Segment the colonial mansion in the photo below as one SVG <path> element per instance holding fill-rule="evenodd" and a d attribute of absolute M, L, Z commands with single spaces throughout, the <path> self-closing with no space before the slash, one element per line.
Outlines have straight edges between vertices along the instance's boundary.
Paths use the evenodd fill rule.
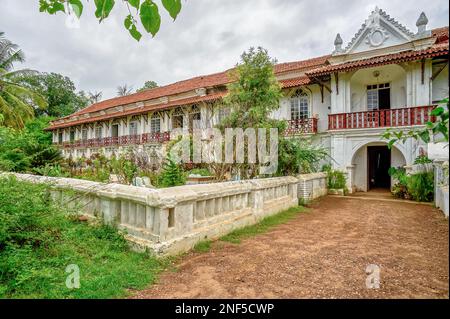
<path fill-rule="evenodd" d="M 427 28 L 428 20 L 423 12 L 416 22 L 417 30 L 410 30 L 378 7 L 370 15 L 346 46 L 338 33 L 334 43 L 334 50 L 328 55 L 301 61 L 277 64 L 274 70 L 284 92 L 279 109 L 273 113 L 274 117 L 288 122 L 288 133 L 292 138 L 311 137 L 313 141 L 328 149 L 334 167 L 347 172 L 349 190 L 354 191 L 367 191 L 374 188 L 388 188 L 392 185 L 387 168 L 411 165 L 421 151 L 427 151 L 426 146 L 412 139 L 388 149 L 386 141 L 380 135 L 388 128 L 403 130 L 422 127 L 431 117 L 430 113 L 439 101 L 448 96 L 448 71 L 449 33 L 448 26 L 432 30 Z M 54 121 L 48 129 L 53 132 L 53 142 L 60 146 L 65 157 L 88 157 L 95 153 L 101 152 L 109 156 L 130 148 L 148 152 L 167 143 L 174 129 L 192 130 L 198 121 L 206 128 L 215 126 L 225 114 L 222 109 L 217 109 L 217 102 L 227 94 L 227 84 L 231 83 L 227 71 L 219 73 L 201 76 L 122 97 L 101 101 L 71 115 Z"/>

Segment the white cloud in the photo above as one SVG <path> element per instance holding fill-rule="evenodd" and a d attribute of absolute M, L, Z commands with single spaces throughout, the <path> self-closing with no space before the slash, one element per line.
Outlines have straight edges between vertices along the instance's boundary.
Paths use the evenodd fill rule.
<path fill-rule="evenodd" d="M 345 42 L 349 41 L 376 5 L 412 30 L 416 30 L 415 23 L 421 11 L 425 11 L 430 21 L 430 28 L 448 25 L 449 6 L 447 0 L 409 1 L 407 6 L 404 0 L 345 0 L 341 1 L 323 0 L 308 1 L 304 0 L 187 0 L 178 19 L 174 22 L 162 8 L 163 23 L 160 31 L 154 39 L 147 35 L 139 43 L 130 37 L 121 24 L 126 13 L 120 1 L 110 17 L 99 25 L 93 14 L 93 1 L 87 2 L 79 29 L 67 28 L 65 24 L 66 16 L 61 14 L 51 16 L 38 12 L 38 0 L 0 0 L 0 28 L 10 40 L 20 45 L 27 57 L 26 67 L 48 72 L 59 72 L 73 79 L 79 89 L 104 92 L 104 97 L 114 97 L 117 85 L 128 84 L 138 88 L 147 80 L 154 80 L 160 84 L 166 84 L 198 75 L 222 71 L 233 66 L 239 59 L 239 55 L 251 46 L 262 46 L 268 49 L 270 54 L 281 62 L 293 61 L 331 53 L 335 34 L 340 32 Z"/>

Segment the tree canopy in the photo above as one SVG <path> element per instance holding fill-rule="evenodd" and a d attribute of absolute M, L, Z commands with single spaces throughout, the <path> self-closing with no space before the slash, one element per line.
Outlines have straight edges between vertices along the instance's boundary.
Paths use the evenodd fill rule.
<path fill-rule="evenodd" d="M 54 73 L 39 73 L 21 77 L 20 82 L 25 86 L 33 90 L 41 95 L 46 99 L 48 106 L 46 109 L 35 109 L 36 116 L 40 116 L 45 115 L 53 117 L 63 117 L 71 114 L 87 106 L 89 99 L 84 92 L 77 92 L 75 85 L 69 77 Z"/>
<path fill-rule="evenodd" d="M 136 92 L 140 92 L 148 89 L 152 89 L 158 87 L 158 84 L 154 81 L 149 80 L 144 83 L 143 87 L 140 88 L 136 90 Z"/>

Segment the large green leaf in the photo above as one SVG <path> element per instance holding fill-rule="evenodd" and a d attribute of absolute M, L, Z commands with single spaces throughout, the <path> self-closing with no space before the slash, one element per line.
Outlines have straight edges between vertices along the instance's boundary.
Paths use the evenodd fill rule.
<path fill-rule="evenodd" d="M 140 4 L 140 0 L 128 0 L 128 3 L 133 7 L 137 9 L 139 9 Z"/>
<path fill-rule="evenodd" d="M 115 4 L 115 0 L 94 0 L 96 7 L 95 15 L 99 20 L 100 18 L 100 22 L 104 19 L 108 17 Z"/>
<path fill-rule="evenodd" d="M 162 0 L 162 3 L 164 7 L 169 13 L 171 17 L 175 20 L 181 10 L 182 7 L 181 0 Z"/>
<path fill-rule="evenodd" d="M 79 0 L 69 0 L 69 2 L 71 5 L 74 11 L 75 14 L 79 19 L 81 15 L 83 10 L 83 5 L 81 1 Z"/>
<path fill-rule="evenodd" d="M 161 22 L 161 19 L 157 5 L 153 1 L 149 0 L 145 0 L 141 5 L 140 10 L 140 18 L 143 25 L 146 31 L 152 34 L 153 38 L 159 30 Z"/>
<path fill-rule="evenodd" d="M 50 14 L 54 14 L 58 12 L 58 11 L 65 12 L 65 8 L 63 3 L 59 2 L 60 1 L 53 0 L 49 2 L 44 0 L 43 0 L 41 1 L 40 2 L 40 10 L 41 12 L 46 11 Z"/>

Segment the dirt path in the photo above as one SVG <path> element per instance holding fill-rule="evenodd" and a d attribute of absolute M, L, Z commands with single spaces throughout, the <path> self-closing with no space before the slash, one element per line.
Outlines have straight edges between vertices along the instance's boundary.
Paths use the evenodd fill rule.
<path fill-rule="evenodd" d="M 439 211 L 429 206 L 395 202 L 327 197 L 315 204 L 305 213 L 265 234 L 244 241 L 238 245 L 220 242 L 215 243 L 209 253 L 190 253 L 176 264 L 177 271 L 168 271 L 162 275 L 158 283 L 147 290 L 136 292 L 133 298 L 426 298 L 449 298 L 449 269 L 448 222 Z M 370 264 L 377 264 L 381 270 L 381 288 L 376 290 L 366 288 L 366 267 Z"/>

